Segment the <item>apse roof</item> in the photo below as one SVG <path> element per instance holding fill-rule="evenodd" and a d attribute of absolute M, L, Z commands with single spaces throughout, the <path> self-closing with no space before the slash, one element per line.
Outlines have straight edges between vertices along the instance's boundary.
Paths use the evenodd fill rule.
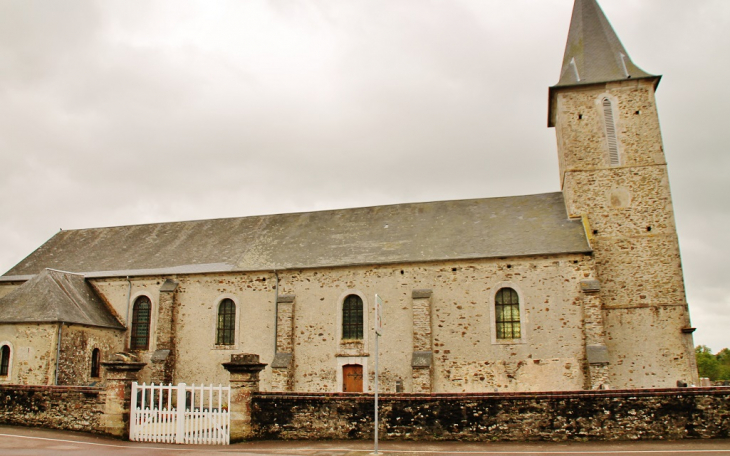
<path fill-rule="evenodd" d="M 0 299 L 0 323 L 63 323 L 119 329 L 124 329 L 123 325 L 114 317 L 107 306 L 97 295 L 82 275 L 69 273 L 55 270 L 45 269 L 29 280 L 5 296 Z"/>

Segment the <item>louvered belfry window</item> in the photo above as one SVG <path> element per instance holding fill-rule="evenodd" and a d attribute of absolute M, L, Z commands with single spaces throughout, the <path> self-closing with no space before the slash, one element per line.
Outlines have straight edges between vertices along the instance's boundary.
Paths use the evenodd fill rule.
<path fill-rule="evenodd" d="M 497 339 L 521 339 L 521 325 L 519 303 L 519 297 L 516 291 L 511 288 L 502 288 L 497 293 L 495 299 L 496 325 Z"/>
<path fill-rule="evenodd" d="M 149 346 L 150 320 L 151 314 L 151 303 L 148 297 L 144 296 L 140 296 L 136 300 L 134 305 L 130 346 L 131 350 L 147 350 Z"/>
<path fill-rule="evenodd" d="M 235 327 L 236 307 L 234 302 L 230 299 L 225 299 L 221 301 L 218 309 L 218 313 L 216 337 L 216 345 L 234 345 L 235 337 Z"/>
<path fill-rule="evenodd" d="M 604 98 L 602 103 L 603 107 L 606 132 L 609 154 L 610 166 L 620 166 L 619 147 L 612 103 L 608 98 Z"/>
<path fill-rule="evenodd" d="M 348 295 L 343 302 L 342 315 L 342 339 L 348 339 L 355 340 L 363 338 L 363 303 L 361 298 L 356 295 Z"/>

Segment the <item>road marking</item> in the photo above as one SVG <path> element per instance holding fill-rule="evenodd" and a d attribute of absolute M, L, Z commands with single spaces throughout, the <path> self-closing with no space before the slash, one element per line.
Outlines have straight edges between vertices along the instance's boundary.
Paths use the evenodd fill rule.
<path fill-rule="evenodd" d="M 71 443 L 76 444 L 117 448 L 124 448 L 128 449 L 139 448 L 155 450 L 166 450 L 168 451 L 172 449 L 184 451 L 199 451 L 197 448 L 183 448 L 172 445 L 166 448 L 160 447 L 148 447 L 141 443 L 140 446 L 120 445 L 101 443 L 78 441 L 63 439 L 58 439 L 42 437 L 5 434 L 0 433 L 0 437 L 8 437 L 24 439 L 49 441 L 54 442 Z"/>
<path fill-rule="evenodd" d="M 124 445 L 79 441 L 42 437 L 5 434 L 0 433 L 0 437 L 7 437 L 23 439 L 36 440 L 115 448 L 175 451 L 200 451 L 225 452 L 238 451 L 258 454 L 267 453 L 276 454 L 282 452 L 352 452 L 371 454 L 372 449 L 324 448 L 311 447 L 297 448 L 267 449 L 246 448 L 239 450 L 230 446 L 217 446 L 213 448 L 209 445 L 202 445 L 196 448 L 189 448 L 171 444 L 167 447 L 153 447 L 147 446 L 143 443 Z M 555 454 L 570 455 L 631 454 L 685 454 L 690 452 L 708 454 L 730 454 L 730 449 L 725 450 L 711 449 L 692 449 L 688 448 L 679 450 L 598 450 L 540 451 L 471 451 L 457 450 L 453 451 L 435 450 L 405 450 L 379 449 L 379 453 L 431 454 L 480 455 L 551 455 Z"/>
<path fill-rule="evenodd" d="M 563 455 L 581 455 L 608 454 L 612 455 L 619 454 L 685 454 L 690 452 L 695 453 L 707 453 L 730 454 L 730 450 L 697 450 L 693 449 L 671 450 L 588 450 L 581 451 L 579 450 L 559 451 L 467 451 L 459 450 L 452 451 L 436 450 L 391 450 L 378 448 L 379 453 L 427 454 L 442 455 L 458 454 L 491 455 L 550 455 L 554 454 Z M 354 452 L 372 454 L 372 450 L 346 449 L 335 449 L 327 448 L 319 451 L 337 451 Z M 301 448 L 299 449 L 288 449 L 285 451 L 317 451 L 317 448 Z M 274 450 L 248 450 L 251 451 L 276 451 Z"/>

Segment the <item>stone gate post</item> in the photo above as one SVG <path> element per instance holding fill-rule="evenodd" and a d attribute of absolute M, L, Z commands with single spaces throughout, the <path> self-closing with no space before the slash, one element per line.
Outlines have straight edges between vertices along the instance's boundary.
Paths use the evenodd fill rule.
<path fill-rule="evenodd" d="M 260 362 L 259 355 L 253 354 L 232 354 L 230 362 L 223 363 L 223 367 L 230 372 L 231 399 L 230 408 L 231 419 L 230 426 L 230 436 L 231 442 L 240 441 L 252 437 L 251 416 L 252 393 L 259 391 L 259 373 L 268 365 Z"/>
<path fill-rule="evenodd" d="M 129 417 L 131 397 L 131 383 L 137 380 L 139 371 L 147 364 L 139 361 L 129 355 L 120 353 L 112 356 L 109 361 L 101 363 L 104 368 L 105 398 L 104 414 L 102 420 L 102 426 L 105 432 L 111 435 L 127 439 L 129 435 Z"/>

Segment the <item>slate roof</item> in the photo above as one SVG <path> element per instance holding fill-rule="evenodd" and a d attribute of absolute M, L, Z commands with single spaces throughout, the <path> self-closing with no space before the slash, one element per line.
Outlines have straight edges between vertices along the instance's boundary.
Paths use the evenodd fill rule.
<path fill-rule="evenodd" d="M 373 264 L 401 263 L 583 252 L 591 251 L 581 222 L 567 218 L 562 192 L 526 196 L 405 204 L 313 212 L 61 231 L 0 278 L 4 280 L 23 279 L 49 268 L 82 273 L 87 277 L 196 273 L 232 271 L 260 271 Z"/>
<path fill-rule="evenodd" d="M 54 270 L 46 269 L 4 297 L 0 298 L 0 322 L 7 323 L 56 323 L 61 322 L 116 329 L 124 329 L 123 325 L 113 316 L 108 308 L 88 284 L 83 276 Z"/>
<path fill-rule="evenodd" d="M 647 73 L 634 64 L 596 0 L 576 0 L 574 6 L 559 82 L 554 86 L 550 88 L 550 102 L 549 127 L 555 126 L 552 114 L 554 108 L 553 93 L 558 88 L 642 78 L 655 78 L 657 86 L 661 77 Z"/>

